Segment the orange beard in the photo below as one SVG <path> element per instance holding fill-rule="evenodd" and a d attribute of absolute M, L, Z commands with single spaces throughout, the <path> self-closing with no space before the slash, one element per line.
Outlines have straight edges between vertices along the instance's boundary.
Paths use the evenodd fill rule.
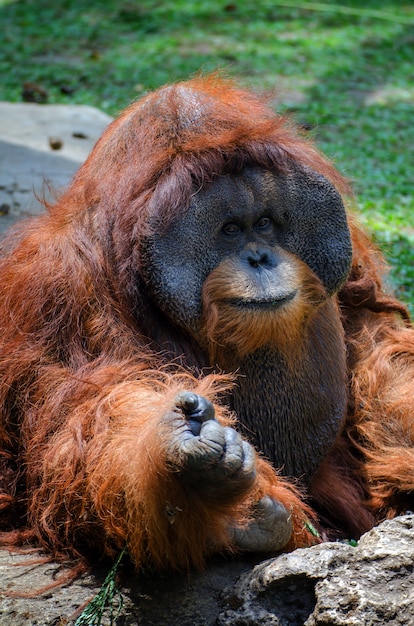
<path fill-rule="evenodd" d="M 216 362 L 219 355 L 225 356 L 229 351 L 243 357 L 266 345 L 276 347 L 288 361 L 300 351 L 306 326 L 309 320 L 327 299 L 327 294 L 321 282 L 305 263 L 292 254 L 284 251 L 280 253 L 286 266 L 285 272 L 287 284 L 283 286 L 285 298 L 272 297 L 271 270 L 268 277 L 269 288 L 257 288 L 240 266 L 239 260 L 231 257 L 223 261 L 210 275 L 205 282 L 202 295 L 203 299 L 204 322 L 201 334 L 204 338 L 212 362 Z"/>

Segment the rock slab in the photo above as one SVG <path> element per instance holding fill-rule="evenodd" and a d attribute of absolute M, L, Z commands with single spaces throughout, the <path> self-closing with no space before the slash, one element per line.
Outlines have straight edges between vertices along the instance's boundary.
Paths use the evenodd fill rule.
<path fill-rule="evenodd" d="M 26 215 L 37 214 L 43 210 L 43 205 L 36 197 L 50 200 L 53 196 L 51 189 L 58 192 L 70 179 L 87 156 L 97 139 L 112 119 L 104 113 L 92 107 L 79 105 L 43 105 L 28 103 L 18 103 L 0 102 L 0 234 L 18 219 Z"/>
<path fill-rule="evenodd" d="M 414 625 L 414 514 L 385 522 L 363 536 L 356 547 L 340 543 L 327 543 L 281 556 L 258 565 L 250 572 L 242 576 L 228 596 L 235 608 L 221 614 L 217 624 L 221 626 L 251 626 L 258 624 L 277 626 L 330 626 L 391 625 Z"/>

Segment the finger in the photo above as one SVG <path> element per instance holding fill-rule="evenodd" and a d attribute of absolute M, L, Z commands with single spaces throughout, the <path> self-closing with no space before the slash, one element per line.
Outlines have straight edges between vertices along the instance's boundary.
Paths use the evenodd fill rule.
<path fill-rule="evenodd" d="M 232 474 L 237 472 L 242 467 L 244 459 L 243 441 L 238 433 L 233 429 L 227 427 L 223 429 L 225 440 L 225 454 L 224 463 L 227 474 Z"/>
<path fill-rule="evenodd" d="M 215 451 L 216 458 L 219 459 L 223 454 L 226 442 L 225 437 L 225 429 L 215 420 L 208 420 L 203 423 L 201 429 L 199 439 L 200 443 L 204 444 L 213 451 Z"/>
<path fill-rule="evenodd" d="M 244 460 L 242 470 L 244 475 L 254 478 L 256 474 L 256 454 L 254 448 L 248 442 L 243 440 L 242 447 L 243 445 L 243 458 Z"/>

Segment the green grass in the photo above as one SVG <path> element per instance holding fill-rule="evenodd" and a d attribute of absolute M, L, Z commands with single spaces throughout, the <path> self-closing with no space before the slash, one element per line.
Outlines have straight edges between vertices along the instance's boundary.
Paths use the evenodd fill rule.
<path fill-rule="evenodd" d="M 201 69 L 205 71 L 220 68 L 239 77 L 249 87 L 275 90 L 274 107 L 282 111 L 291 111 L 296 120 L 310 126 L 317 144 L 353 182 L 362 218 L 386 253 L 394 268 L 392 279 L 398 295 L 414 308 L 414 196 L 413 192 L 414 98 L 414 4 L 408 0 L 398 2 L 387 0 L 303 2 L 268 0 L 166 0 L 22 0 L 18 1 L 0 0 L 0 22 L 2 30 L 0 49 L 0 100 L 20 101 L 23 82 L 30 81 L 42 85 L 49 92 L 48 102 L 88 103 L 114 115 L 133 99 L 161 84 L 184 78 Z"/>

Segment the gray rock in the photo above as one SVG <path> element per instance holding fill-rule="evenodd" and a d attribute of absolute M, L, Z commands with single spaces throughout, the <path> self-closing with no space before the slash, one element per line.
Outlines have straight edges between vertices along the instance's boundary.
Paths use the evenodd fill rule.
<path fill-rule="evenodd" d="M 87 156 L 99 136 L 111 120 L 109 116 L 92 107 L 75 105 L 43 105 L 27 103 L 16 103 L 0 102 L 0 233 L 4 231 L 19 218 L 23 216 L 36 214 L 43 211 L 43 205 L 38 198 L 53 199 L 53 190 L 57 192 L 68 183 L 70 179 Z M 60 140 L 61 148 L 57 150 L 51 149 L 52 138 Z"/>
<path fill-rule="evenodd" d="M 189 575 L 135 576 L 132 570 L 124 573 L 122 590 L 124 605 L 116 624 L 126 626 L 250 626 L 258 624 L 269 626 L 410 625 L 414 625 L 414 515 L 410 514 L 385 522 L 362 537 L 357 547 L 339 543 L 328 543 L 282 555 L 255 565 L 251 559 L 222 560 L 211 563 L 204 572 Z M 0 626 L 21 626 L 73 624 L 81 606 L 99 591 L 105 572 L 97 570 L 66 587 L 53 589 L 43 595 L 32 598 L 12 597 L 6 593 L 34 591 L 51 583 L 59 569 L 56 564 L 31 565 L 34 555 L 11 555 L 4 550 L 0 555 Z M 102 624 L 111 623 L 107 614 Z"/>
<path fill-rule="evenodd" d="M 339 543 L 327 543 L 304 550 L 299 550 L 262 563 L 241 578 L 232 590 L 227 591 L 227 602 L 236 607 L 222 613 L 217 623 L 221 626 L 251 626 L 259 623 L 273 626 L 370 625 L 414 625 L 414 515 L 408 515 L 384 523 L 363 536 L 357 547 Z"/>

